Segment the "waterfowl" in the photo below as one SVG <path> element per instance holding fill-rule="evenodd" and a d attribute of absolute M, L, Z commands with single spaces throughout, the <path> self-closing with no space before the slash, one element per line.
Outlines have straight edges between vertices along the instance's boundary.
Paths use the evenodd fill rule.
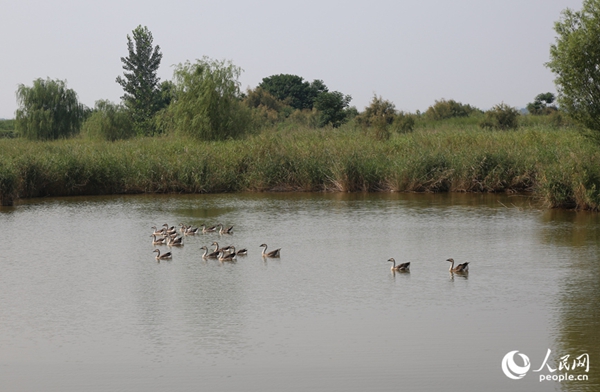
<path fill-rule="evenodd" d="M 167 233 L 168 234 L 170 234 L 177 233 L 177 229 L 173 226 L 169 227 L 170 226 L 166 223 L 162 226 L 164 226 Z"/>
<path fill-rule="evenodd" d="M 157 260 L 166 259 L 171 259 L 172 257 L 172 253 L 170 252 L 166 252 L 168 253 L 161 254 L 159 249 L 154 249 L 154 251 L 152 251 L 157 253 L 156 258 Z"/>
<path fill-rule="evenodd" d="M 245 255 L 247 255 L 248 250 L 245 248 L 241 249 L 236 252 L 236 255 L 240 256 Z"/>
<path fill-rule="evenodd" d="M 407 272 L 410 270 L 410 262 L 407 262 L 396 265 L 396 262 L 394 258 L 391 258 L 387 261 L 392 262 L 393 262 L 393 266 L 391 268 L 392 271 L 396 271 Z"/>
<path fill-rule="evenodd" d="M 166 238 L 165 237 L 157 238 L 155 234 L 153 234 L 150 236 L 154 238 L 153 239 L 152 244 L 155 245 L 164 245 L 166 240 Z"/>
<path fill-rule="evenodd" d="M 191 226 L 187 226 L 184 231 L 184 235 L 193 235 L 197 234 L 197 233 L 199 229 L 197 228 L 192 228 Z"/>
<path fill-rule="evenodd" d="M 218 258 L 219 261 L 235 261 L 236 258 L 236 254 L 235 249 L 233 246 L 229 246 L 230 250 L 233 249 L 233 251 L 229 253 L 226 253 L 226 251 L 222 249 L 221 250 L 219 255 Z"/>
<path fill-rule="evenodd" d="M 153 234 L 158 236 L 159 235 L 164 235 L 165 231 L 164 229 L 158 230 L 156 226 L 153 226 L 150 228 L 154 229 Z"/>
<path fill-rule="evenodd" d="M 216 225 L 219 226 L 220 226 L 219 233 L 220 234 L 233 234 L 233 226 L 231 226 L 226 228 L 221 224 Z"/>
<path fill-rule="evenodd" d="M 202 230 L 202 234 L 203 233 L 215 232 L 216 230 L 216 226 L 208 227 L 206 227 L 203 223 L 201 226 Z"/>
<path fill-rule="evenodd" d="M 450 258 L 445 261 L 451 262 L 451 265 L 449 269 L 450 272 L 468 272 L 468 266 L 469 262 L 464 263 L 460 264 L 455 267 L 454 266 L 454 259 L 452 258 Z"/>
<path fill-rule="evenodd" d="M 174 237 L 174 238 L 169 236 L 167 241 L 167 245 L 170 246 L 183 246 L 183 237 Z"/>
<path fill-rule="evenodd" d="M 206 259 L 207 258 L 218 258 L 218 257 L 221 252 L 219 251 L 215 251 L 210 253 L 209 254 L 208 249 L 205 245 L 200 248 L 204 250 L 204 255 L 203 253 L 202 258 Z"/>
<path fill-rule="evenodd" d="M 266 252 L 267 249 L 267 245 L 263 243 L 258 247 L 264 247 L 264 249 L 262 251 L 262 256 L 264 257 L 268 257 L 273 258 L 280 257 L 280 252 L 281 248 L 276 249 L 269 252 Z"/>

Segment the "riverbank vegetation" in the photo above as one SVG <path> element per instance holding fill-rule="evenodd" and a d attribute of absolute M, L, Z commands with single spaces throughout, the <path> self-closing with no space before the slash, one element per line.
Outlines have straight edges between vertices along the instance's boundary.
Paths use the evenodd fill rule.
<path fill-rule="evenodd" d="M 374 137 L 371 129 L 366 129 L 353 121 L 339 127 L 317 128 L 289 123 L 265 129 L 243 138 L 224 141 L 200 141 L 195 138 L 180 136 L 145 137 L 111 142 L 75 138 L 44 142 L 21 139 L 0 139 L 0 186 L 3 205 L 19 198 L 74 195 L 142 193 L 200 193 L 254 191 L 342 191 L 447 192 L 528 192 L 548 206 L 597 210 L 600 205 L 600 152 L 572 126 L 555 127 L 548 117 L 539 117 L 513 131 L 492 131 L 482 128 L 471 117 L 436 122 L 436 127 L 429 126 L 427 120 L 416 121 L 413 132 L 395 132 L 383 140 Z"/>

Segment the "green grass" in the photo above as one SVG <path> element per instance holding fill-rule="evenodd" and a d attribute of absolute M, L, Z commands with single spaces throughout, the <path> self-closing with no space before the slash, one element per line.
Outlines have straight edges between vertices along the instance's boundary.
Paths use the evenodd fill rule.
<path fill-rule="evenodd" d="M 418 126 L 413 133 L 393 134 L 389 140 L 378 141 L 351 125 L 335 129 L 312 129 L 299 126 L 267 130 L 244 139 L 219 142 L 201 142 L 190 139 L 166 137 L 145 138 L 113 142 L 102 142 L 74 139 L 45 142 L 37 142 L 20 139 L 0 139 L 0 194 L 3 204 L 10 204 L 14 199 L 48 196 L 138 193 L 208 193 L 285 190 L 290 191 L 329 191 L 462 192 L 527 192 L 539 198 L 548 206 L 597 210 L 600 206 L 600 154 L 594 144 L 584 138 L 574 129 L 553 127 L 537 123 L 512 131 L 483 131 L 474 123 L 462 120 L 431 127 Z"/>

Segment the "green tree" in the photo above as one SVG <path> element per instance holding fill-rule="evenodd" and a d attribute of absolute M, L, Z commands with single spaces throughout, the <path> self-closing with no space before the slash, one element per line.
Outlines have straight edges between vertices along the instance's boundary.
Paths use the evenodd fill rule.
<path fill-rule="evenodd" d="M 451 99 L 449 100 L 442 99 L 439 101 L 436 100 L 434 105 L 430 106 L 424 114 L 427 119 L 434 120 L 440 120 L 457 117 L 467 117 L 478 110 L 470 105 L 461 103 Z"/>
<path fill-rule="evenodd" d="M 15 125 L 15 130 L 27 139 L 48 140 L 69 137 L 78 133 L 85 114 L 85 107 L 79 103 L 76 92 L 66 87 L 66 81 L 37 78 L 31 87 L 20 84 L 16 93 L 19 107 L 16 112 Z"/>
<path fill-rule="evenodd" d="M 250 125 L 250 116 L 248 108 L 241 101 L 240 83 L 238 79 L 242 69 L 229 62 L 212 60 L 205 57 L 195 63 L 186 62 L 177 66 L 174 73 L 175 85 L 175 97 L 169 109 L 175 132 L 189 135 L 204 140 L 221 140 L 238 136 L 247 131 Z"/>
<path fill-rule="evenodd" d="M 140 25 L 132 31 L 133 38 L 127 34 L 128 57 L 121 57 L 124 71 L 124 77 L 118 76 L 115 81 L 122 86 L 125 93 L 121 98 L 131 114 L 136 132 L 142 135 L 147 135 L 155 133 L 152 118 L 165 105 L 157 73 L 162 57 L 159 45 L 153 47 L 153 37 L 148 28 Z"/>
<path fill-rule="evenodd" d="M 264 78 L 258 86 L 276 98 L 291 106 L 292 108 L 301 110 L 306 109 L 312 109 L 316 98 L 321 93 L 329 91 L 322 80 L 315 80 L 311 83 L 307 82 L 301 76 L 286 74 L 280 74 Z"/>
<path fill-rule="evenodd" d="M 83 122 L 82 129 L 82 134 L 89 139 L 95 139 L 113 141 L 133 137 L 135 133 L 131 119 L 126 109 L 123 105 L 118 105 L 106 100 L 98 100 L 91 115 Z"/>
<path fill-rule="evenodd" d="M 563 11 L 561 19 L 555 23 L 556 41 L 550 48 L 550 60 L 546 65 L 556 76 L 555 82 L 558 93 L 558 102 L 562 110 L 566 111 L 571 117 L 596 133 L 600 132 L 600 0 L 584 0 L 582 10 L 578 11 L 567 9 Z"/>
<path fill-rule="evenodd" d="M 539 115 L 547 115 L 557 110 L 556 106 L 552 106 L 552 104 L 555 100 L 554 94 L 548 92 L 539 94 L 535 97 L 534 102 L 528 104 L 527 109 L 530 114 Z"/>
<path fill-rule="evenodd" d="M 314 107 L 319 111 L 318 120 L 318 126 L 322 127 L 330 124 L 334 127 L 338 127 L 347 120 L 347 113 L 345 109 L 348 107 L 351 100 L 352 99 L 350 95 L 345 95 L 337 91 L 332 92 L 322 92 L 315 98 Z"/>

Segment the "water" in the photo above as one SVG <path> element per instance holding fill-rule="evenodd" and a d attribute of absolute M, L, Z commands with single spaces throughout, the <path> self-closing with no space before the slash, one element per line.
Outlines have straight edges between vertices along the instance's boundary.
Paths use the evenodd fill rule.
<path fill-rule="evenodd" d="M 0 391 L 310 391 L 487 390 L 520 391 L 598 391 L 600 268 L 598 261 L 600 222 L 598 214 L 538 209 L 528 198 L 493 195 L 321 194 L 244 194 L 240 195 L 143 196 L 39 199 L 0 209 L 0 221 L 5 232 L 0 263 Z M 151 241 L 151 225 L 234 224 L 234 235 L 208 234 L 185 238 L 183 248 L 172 248 L 173 260 L 156 262 Z M 234 264 L 202 259 L 200 247 L 213 241 L 250 250 Z M 510 380 L 501 370 L 502 357 L 514 349 L 529 356 L 531 367 L 522 380 Z M 541 367 L 550 348 L 549 367 L 558 368 L 561 356 L 589 354 L 589 373 L 582 368 L 533 371 Z M 450 275 L 448 258 L 471 263 L 469 276 Z M 539 381 L 540 375 L 566 374 L 588 375 L 588 381 Z M 411 273 L 391 274 L 389 258 L 411 262 Z M 260 243 L 282 249 L 281 259 L 262 259 Z"/>

